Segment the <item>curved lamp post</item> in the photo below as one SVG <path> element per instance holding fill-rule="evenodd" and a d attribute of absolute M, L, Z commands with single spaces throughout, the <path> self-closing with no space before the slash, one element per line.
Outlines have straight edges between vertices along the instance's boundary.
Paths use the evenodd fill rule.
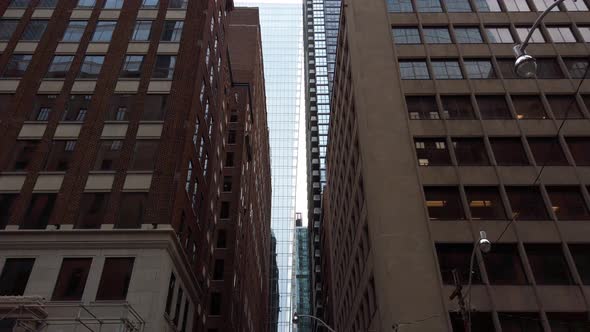
<path fill-rule="evenodd" d="M 515 65 L 515 71 L 519 77 L 528 78 L 534 77 L 536 73 L 537 67 L 536 59 L 530 55 L 526 54 L 526 48 L 532 35 L 547 14 L 554 8 L 566 0 L 557 0 L 549 6 L 535 21 L 523 42 L 512 47 L 516 57 Z"/>
<path fill-rule="evenodd" d="M 308 317 L 313 319 L 319 322 L 326 328 L 330 331 L 333 332 L 337 332 L 329 326 L 329 325 L 319 318 L 311 315 L 299 314 L 295 312 L 292 319 L 293 323 L 296 324 L 298 323 L 300 317 Z"/>

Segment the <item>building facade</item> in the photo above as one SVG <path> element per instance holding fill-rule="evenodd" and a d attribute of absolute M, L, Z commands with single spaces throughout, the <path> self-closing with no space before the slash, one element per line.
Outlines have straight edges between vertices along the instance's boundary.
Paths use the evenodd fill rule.
<path fill-rule="evenodd" d="M 301 213 L 297 213 L 295 223 L 294 260 L 293 269 L 294 273 L 293 280 L 293 294 L 294 312 L 300 314 L 311 315 L 311 296 L 310 253 L 309 246 L 310 244 L 308 227 L 303 226 Z M 294 325 L 294 331 L 305 332 L 309 332 L 313 331 L 312 319 L 306 317 L 301 317 L 296 325 Z"/>
<path fill-rule="evenodd" d="M 590 18 L 587 1 L 566 1 L 549 14 L 534 35 L 527 52 L 537 58 L 538 68 L 535 79 L 521 79 L 514 72 L 513 44 L 520 43 L 538 16 L 552 1 L 351 0 L 342 6 L 327 155 L 327 186 L 323 196 L 322 246 L 326 318 L 337 331 L 579 331 L 588 330 L 590 268 L 588 171 L 590 87 L 583 78 L 588 74 Z M 473 248 L 482 230 L 493 244 L 487 254 Z M 466 317 L 462 317 L 459 298 L 450 296 L 461 284 Z M 473 270 L 469 261 L 475 251 Z"/>
<path fill-rule="evenodd" d="M 82 309 L 86 324 L 102 325 L 91 317 L 128 317 L 101 328 L 105 331 L 133 330 L 130 326 L 140 326 L 145 331 L 205 331 L 209 319 L 214 320 L 223 305 L 213 286 L 217 244 L 223 241 L 217 231 L 226 208 L 221 197 L 226 197 L 227 152 L 240 149 L 227 146 L 228 127 L 234 127 L 229 110 L 232 88 L 227 40 L 228 14 L 233 8 L 233 1 L 171 0 L 13 0 L 0 2 L 0 233 L 3 240 L 0 249 L 0 325 L 7 328 L 16 323 L 34 325 L 37 317 L 50 325 L 58 325 L 53 316 L 71 317 L 72 327 L 50 327 L 65 332 L 76 328 L 76 314 Z M 255 194 L 251 186 L 246 199 L 252 212 L 270 194 L 263 181 L 242 176 L 240 181 L 260 190 Z M 21 302 L 34 311 L 36 317 L 20 317 L 16 311 L 4 316 Z M 252 150 L 253 159 L 261 162 L 255 169 L 264 170 L 264 152 Z M 250 142 L 253 148 L 266 148 L 261 134 Z M 248 218 L 260 218 L 260 229 L 268 206 Z M 240 107 L 253 98 L 240 91 Z M 262 115 L 254 125 L 264 129 Z"/>

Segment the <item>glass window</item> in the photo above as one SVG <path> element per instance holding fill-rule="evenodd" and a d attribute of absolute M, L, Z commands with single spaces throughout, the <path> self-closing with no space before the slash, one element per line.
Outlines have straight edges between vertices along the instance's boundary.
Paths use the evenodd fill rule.
<path fill-rule="evenodd" d="M 545 39 L 540 29 L 538 27 L 532 34 L 529 40 L 529 43 L 545 43 Z M 521 42 L 524 42 L 525 39 L 530 30 L 530 28 L 526 27 L 517 27 L 516 30 L 517 33 Z"/>
<path fill-rule="evenodd" d="M 547 30 L 551 38 L 554 43 L 576 43 L 577 41 L 570 27 L 568 26 L 564 26 L 566 27 L 547 27 Z"/>
<path fill-rule="evenodd" d="M 493 250 L 483 256 L 490 284 L 495 285 L 523 285 L 527 284 L 527 280 L 519 253 L 518 248 L 516 244 L 495 244 Z"/>
<path fill-rule="evenodd" d="M 547 95 L 546 97 L 551 108 L 553 112 L 554 117 L 558 119 L 563 119 L 567 118 L 572 119 L 579 119 L 583 118 L 583 116 L 576 100 L 575 96 L 569 95 Z"/>
<path fill-rule="evenodd" d="M 513 95 L 511 96 L 515 111 L 517 115 L 517 119 L 547 119 L 547 115 L 545 109 L 541 100 L 539 96 L 535 95 L 524 96 L 520 95 Z"/>
<path fill-rule="evenodd" d="M 134 41 L 145 41 L 149 40 L 151 32 L 152 22 L 153 21 L 137 21 L 134 28 L 133 34 L 131 40 Z"/>
<path fill-rule="evenodd" d="M 120 205 L 118 211 L 118 220 L 116 224 L 116 228 L 140 228 L 144 217 L 147 204 L 148 193 L 131 193 L 125 192 L 121 194 Z"/>
<path fill-rule="evenodd" d="M 425 41 L 426 43 L 435 44 L 440 43 L 444 44 L 448 43 L 452 43 L 452 42 L 448 28 L 444 27 L 424 27 L 423 30 Z"/>
<path fill-rule="evenodd" d="M 90 104 L 93 95 L 78 95 L 72 94 L 66 104 L 66 110 L 62 119 L 62 121 L 84 121 L 87 115 Z"/>
<path fill-rule="evenodd" d="M 564 62 L 567 68 L 569 74 L 571 78 L 576 79 L 580 79 L 588 76 L 587 74 L 589 62 L 586 58 L 563 58 Z"/>
<path fill-rule="evenodd" d="M 166 303 L 165 312 L 168 315 L 170 315 L 170 311 L 174 294 L 174 293 L 176 286 L 176 278 L 174 274 L 175 273 L 172 273 L 169 282 L 169 287 L 168 287 Z"/>
<path fill-rule="evenodd" d="M 456 157 L 459 165 L 489 165 L 489 161 L 486 150 L 484 142 L 481 138 L 453 138 L 452 141 L 455 152 Z"/>
<path fill-rule="evenodd" d="M 109 193 L 83 193 L 81 199 L 78 220 L 75 228 L 84 229 L 99 229 L 106 214 L 110 195 Z"/>
<path fill-rule="evenodd" d="M 431 79 L 428 71 L 427 66 L 425 61 L 414 61 L 402 60 L 399 62 L 400 68 L 400 74 L 402 79 Z"/>
<path fill-rule="evenodd" d="M 502 331 L 517 332 L 544 332 L 539 314 L 538 313 L 524 312 L 505 312 L 507 313 L 498 312 L 501 328 L 502 326 Z M 523 0 L 516 0 L 521 1 Z"/>
<path fill-rule="evenodd" d="M 121 72 L 120 77 L 123 78 L 139 78 L 141 74 L 142 65 L 143 65 L 144 56 L 138 55 L 127 55 L 124 62 Z"/>
<path fill-rule="evenodd" d="M 220 315 L 221 313 L 222 297 L 221 293 L 217 292 L 212 292 L 211 294 L 210 301 L 209 314 L 212 315 Z"/>
<path fill-rule="evenodd" d="M 479 12 L 498 12 L 502 11 L 498 2 L 498 0 L 475 0 L 475 4 Z"/>
<path fill-rule="evenodd" d="M 459 191 L 457 187 L 425 187 L 424 190 L 427 208 L 430 220 L 464 220 L 465 218 L 460 196 Z"/>
<path fill-rule="evenodd" d="M 435 96 L 406 96 L 406 102 L 410 119 L 415 120 L 424 120 L 428 119 L 432 120 L 436 119 L 440 119 L 437 106 Z"/>
<path fill-rule="evenodd" d="M 420 44 L 421 41 L 418 29 L 414 27 L 409 27 L 407 28 L 393 28 L 392 31 L 395 44 Z"/>
<path fill-rule="evenodd" d="M 436 249 L 440 271 L 444 285 L 454 285 L 453 270 L 456 270 L 460 280 L 461 284 L 466 285 L 468 284 L 470 272 L 469 269 L 470 265 L 471 255 L 473 248 L 473 244 L 448 244 L 436 243 Z M 481 278 L 479 266 L 476 259 L 474 262 L 472 274 L 472 282 L 475 284 L 481 284 Z"/>
<path fill-rule="evenodd" d="M 188 0 L 170 0 L 169 3 L 168 7 L 174 9 L 182 9 L 187 8 Z"/>
<path fill-rule="evenodd" d="M 510 11 L 514 12 L 523 11 L 530 11 L 530 7 L 528 5 L 526 1 L 520 0 L 503 0 L 507 10 Z"/>
<path fill-rule="evenodd" d="M 108 9 L 121 9 L 123 5 L 124 1 L 125 0 L 106 0 L 103 8 Z"/>
<path fill-rule="evenodd" d="M 45 77 L 48 78 L 65 78 L 65 77 L 69 70 L 74 57 L 75 56 L 55 55 Z"/>
<path fill-rule="evenodd" d="M 538 187 L 522 187 L 516 186 L 514 187 L 506 187 L 506 190 L 512 210 L 512 218 L 516 220 L 548 220 L 549 218 L 544 202 Z"/>
<path fill-rule="evenodd" d="M 490 43 L 503 43 L 514 44 L 514 40 L 511 32 L 509 28 L 505 27 L 486 27 L 486 32 Z"/>
<path fill-rule="evenodd" d="M 44 230 L 47 226 L 54 207 L 57 196 L 57 194 L 34 193 L 26 210 L 26 214 L 21 225 L 20 229 L 39 229 Z"/>
<path fill-rule="evenodd" d="M 227 231 L 219 229 L 221 230 L 218 230 L 217 235 L 216 248 L 226 248 L 226 232 Z"/>
<path fill-rule="evenodd" d="M 533 0 L 533 2 L 538 11 L 543 11 L 545 10 L 556 1 L 554 0 Z M 559 11 L 559 7 L 557 6 L 553 8 L 552 11 Z"/>
<path fill-rule="evenodd" d="M 472 219 L 477 220 L 505 220 L 507 217 L 501 197 L 497 187 L 465 187 L 468 205 L 471 212 Z"/>
<path fill-rule="evenodd" d="M 489 119 L 512 119 L 512 117 L 504 96 L 503 95 L 491 96 L 483 96 L 479 95 L 481 96 L 476 96 L 477 103 L 479 108 L 482 119 L 486 120 Z"/>
<path fill-rule="evenodd" d="M 163 30 L 162 32 L 161 41 L 179 42 L 181 38 L 183 27 L 183 21 L 165 21 Z"/>
<path fill-rule="evenodd" d="M 559 187 L 553 186 L 548 186 L 546 188 L 551 201 L 552 208 L 558 220 L 586 220 L 590 219 L 590 214 L 580 191 L 578 187 L 567 187 L 563 186 Z"/>
<path fill-rule="evenodd" d="M 416 0 L 416 4 L 418 12 L 442 12 L 442 8 L 439 0 Z"/>
<path fill-rule="evenodd" d="M 79 301 L 82 297 L 92 261 L 92 258 L 64 258 L 62 264 L 51 300 L 54 301 Z"/>
<path fill-rule="evenodd" d="M 520 79 L 521 77 L 517 75 L 514 69 L 515 62 L 514 58 L 508 58 L 504 59 L 498 58 L 497 61 L 499 68 L 503 78 L 506 79 Z"/>
<path fill-rule="evenodd" d="M 588 330 L 590 326 L 590 322 L 586 313 L 587 312 L 547 312 L 547 318 L 552 331 L 555 332 L 583 332 Z M 578 2 L 582 2 L 582 0 L 578 0 Z"/>
<path fill-rule="evenodd" d="M 117 165 L 121 152 L 122 145 L 122 141 L 118 140 L 101 140 L 100 143 L 94 165 L 94 170 L 114 170 Z"/>
<path fill-rule="evenodd" d="M 580 33 L 582 37 L 585 42 L 590 42 L 590 27 L 586 26 L 578 26 L 578 30 Z"/>
<path fill-rule="evenodd" d="M 19 22 L 16 20 L 0 20 L 0 40 L 5 41 L 10 39 L 14 33 L 17 27 Z"/>
<path fill-rule="evenodd" d="M 155 68 L 152 74 L 152 78 L 172 79 L 173 78 L 176 61 L 176 56 L 166 55 L 158 55 L 156 58 Z"/>
<path fill-rule="evenodd" d="M 542 285 L 569 285 L 573 282 L 562 250 L 562 246 L 558 244 L 525 244 L 525 249 L 537 284 Z"/>
<path fill-rule="evenodd" d="M 33 112 L 30 113 L 29 120 L 34 121 L 48 121 L 53 107 L 55 103 L 56 95 L 38 95 L 34 97 Z"/>
<path fill-rule="evenodd" d="M 568 11 L 588 11 L 588 7 L 586 5 L 583 0 L 566 0 L 562 3 Z"/>
<path fill-rule="evenodd" d="M 387 7 L 389 12 L 414 12 L 411 0 L 387 0 Z"/>
<path fill-rule="evenodd" d="M 530 148 L 538 166 L 544 165 L 553 166 L 565 166 L 569 165 L 569 164 L 561 148 L 560 142 L 557 138 L 551 137 L 548 138 L 544 137 L 529 137 L 528 140 Z"/>
<path fill-rule="evenodd" d="M 110 42 L 117 23 L 116 21 L 98 21 L 97 25 L 91 39 L 92 42 Z"/>
<path fill-rule="evenodd" d="M 96 301 L 105 300 L 109 301 L 118 300 L 125 300 L 130 282 L 134 264 L 134 257 L 107 257 L 105 261 L 96 297 Z"/>
<path fill-rule="evenodd" d="M 157 9 L 159 4 L 159 0 L 143 0 L 141 8 L 148 9 Z"/>
<path fill-rule="evenodd" d="M 490 138 L 490 143 L 495 157 L 496 163 L 500 166 L 525 166 L 530 164 L 527 157 L 520 138 L 504 137 L 498 137 L 496 138 Z"/>
<path fill-rule="evenodd" d="M 51 145 L 49 155 L 46 162 L 44 170 L 49 171 L 66 171 L 69 167 L 73 159 L 76 142 L 75 140 L 68 141 L 64 140 L 54 140 Z"/>
<path fill-rule="evenodd" d="M 13 205 L 16 201 L 19 194 L 14 194 L 0 193 L 0 229 L 4 229 L 8 222 L 11 215 Z"/>
<path fill-rule="evenodd" d="M 32 55 L 17 54 L 13 54 L 10 58 L 1 77 L 10 78 L 20 78 L 24 75 L 32 59 Z"/>
<path fill-rule="evenodd" d="M 590 285 L 590 244 L 569 244 L 569 247 L 578 272 L 584 285 Z"/>
<path fill-rule="evenodd" d="M 161 95 L 149 94 L 145 96 L 144 110 L 141 116 L 141 121 L 162 121 L 166 113 L 166 107 L 168 95 Z"/>
<path fill-rule="evenodd" d="M 480 60 L 466 60 L 464 61 L 467 77 L 471 79 L 492 79 L 496 78 L 495 71 L 491 61 L 482 59 Z"/>
<path fill-rule="evenodd" d="M 483 39 L 481 34 L 479 28 L 475 27 L 455 27 L 455 35 L 457 43 L 483 43 Z"/>
<path fill-rule="evenodd" d="M 448 12 L 471 12 L 472 10 L 468 0 L 444 0 Z"/>
<path fill-rule="evenodd" d="M 6 260 L 0 276 L 0 296 L 23 296 L 35 261 L 35 258 L 7 258 Z"/>
<path fill-rule="evenodd" d="M 23 8 L 28 7 L 29 3 L 30 5 L 30 0 L 11 0 L 11 1 L 8 7 L 11 8 Z"/>
<path fill-rule="evenodd" d="M 476 118 L 471 100 L 469 96 L 441 96 L 441 99 L 443 107 L 443 117 L 447 119 L 474 119 Z"/>
<path fill-rule="evenodd" d="M 572 155 L 575 161 L 577 166 L 590 166 L 590 138 L 586 137 L 566 137 L 567 144 Z"/>
<path fill-rule="evenodd" d="M 33 140 L 17 140 L 14 146 L 11 157 L 8 164 L 7 171 L 22 171 L 26 170 L 34 157 L 39 143 L 41 141 Z"/>
<path fill-rule="evenodd" d="M 158 146 L 159 141 L 155 140 L 138 140 L 135 145 L 134 150 L 133 158 L 130 166 L 130 170 L 153 170 L 155 165 L 156 153 Z"/>
<path fill-rule="evenodd" d="M 216 259 L 214 264 L 213 279 L 214 280 L 223 280 L 224 278 L 224 260 L 222 259 Z"/>
<path fill-rule="evenodd" d="M 444 138 L 415 138 L 415 145 L 417 156 L 418 162 L 420 166 L 431 166 L 452 165 L 448 149 L 446 142 Z"/>
<path fill-rule="evenodd" d="M 230 216 L 230 202 L 226 201 L 222 201 L 220 207 L 220 219 L 228 219 Z"/>
<path fill-rule="evenodd" d="M 432 60 L 432 66 L 435 79 L 442 79 L 440 80 L 449 79 L 462 79 L 463 77 L 461 71 L 460 66 L 458 61 Z"/>
<path fill-rule="evenodd" d="M 95 5 L 96 0 L 79 0 L 77 6 L 77 8 L 93 8 Z"/>
<path fill-rule="evenodd" d="M 87 25 L 87 21 L 70 21 L 62 39 L 62 41 L 67 42 L 79 42 L 81 39 L 85 30 Z"/>
<path fill-rule="evenodd" d="M 90 56 L 86 55 L 84 59 L 81 69 L 78 76 L 80 78 L 98 78 L 101 68 L 104 62 L 104 56 L 100 56 L 94 55 Z"/>
<path fill-rule="evenodd" d="M 470 325 L 472 331 L 485 332 L 496 332 L 493 322 L 492 314 L 488 312 L 471 312 L 470 315 Z M 456 312 L 449 312 L 452 326 L 452 330 L 455 332 L 467 332 L 463 319 L 460 313 Z"/>
<path fill-rule="evenodd" d="M 129 113 L 132 108 L 133 100 L 134 95 L 127 95 L 115 94 L 111 96 L 109 104 L 109 109 L 106 120 L 109 121 L 129 121 Z M 145 104 L 149 106 L 149 102 Z"/>

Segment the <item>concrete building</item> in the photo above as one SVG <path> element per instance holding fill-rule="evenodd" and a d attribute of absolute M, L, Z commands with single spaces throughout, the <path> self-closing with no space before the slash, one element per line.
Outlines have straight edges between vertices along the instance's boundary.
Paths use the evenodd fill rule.
<path fill-rule="evenodd" d="M 311 281 L 309 235 L 308 227 L 303 226 L 301 213 L 296 213 L 296 219 L 294 248 L 293 269 L 293 294 L 294 312 L 300 314 L 311 315 Z M 293 329 L 294 331 L 305 332 L 309 332 L 313 331 L 312 319 L 305 317 L 301 317 Z"/>
<path fill-rule="evenodd" d="M 322 248 L 323 293 L 327 319 L 336 331 L 520 331 L 583 331 L 589 329 L 590 242 L 589 213 L 590 83 L 582 79 L 588 72 L 590 18 L 587 1 L 567 1 L 549 14 L 534 36 L 527 51 L 538 59 L 537 76 L 523 80 L 514 74 L 512 46 L 520 42 L 537 17 L 553 1 L 471 0 L 348 0 L 342 5 L 327 154 L 327 187 L 323 196 Z M 474 266 L 470 271 L 470 258 L 481 229 L 493 244 L 488 254 L 475 249 Z M 449 297 L 461 284 L 466 311 L 475 310 L 463 320 L 458 299 Z"/>

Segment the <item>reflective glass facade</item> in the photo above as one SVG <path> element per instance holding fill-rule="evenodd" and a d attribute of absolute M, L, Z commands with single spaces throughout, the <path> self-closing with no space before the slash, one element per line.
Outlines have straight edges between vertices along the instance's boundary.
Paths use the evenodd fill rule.
<path fill-rule="evenodd" d="M 299 117 L 301 109 L 301 91 L 303 83 L 303 38 L 302 5 L 301 1 L 285 0 L 241 0 L 236 2 L 236 6 L 259 6 L 260 14 L 262 43 L 266 90 L 268 121 L 270 136 L 272 187 L 272 195 L 271 226 L 277 241 L 276 251 L 279 274 L 279 306 L 278 331 L 292 331 L 291 319 L 292 313 L 291 282 L 292 274 L 295 204 Z"/>
<path fill-rule="evenodd" d="M 297 313 L 311 315 L 311 300 L 310 277 L 310 271 L 309 232 L 307 227 L 301 226 L 299 222 L 295 230 L 295 246 L 294 261 L 293 290 L 293 297 L 294 309 Z M 312 332 L 312 323 L 310 318 L 306 317 L 301 317 L 298 323 L 294 327 L 294 331 L 301 332 Z"/>

